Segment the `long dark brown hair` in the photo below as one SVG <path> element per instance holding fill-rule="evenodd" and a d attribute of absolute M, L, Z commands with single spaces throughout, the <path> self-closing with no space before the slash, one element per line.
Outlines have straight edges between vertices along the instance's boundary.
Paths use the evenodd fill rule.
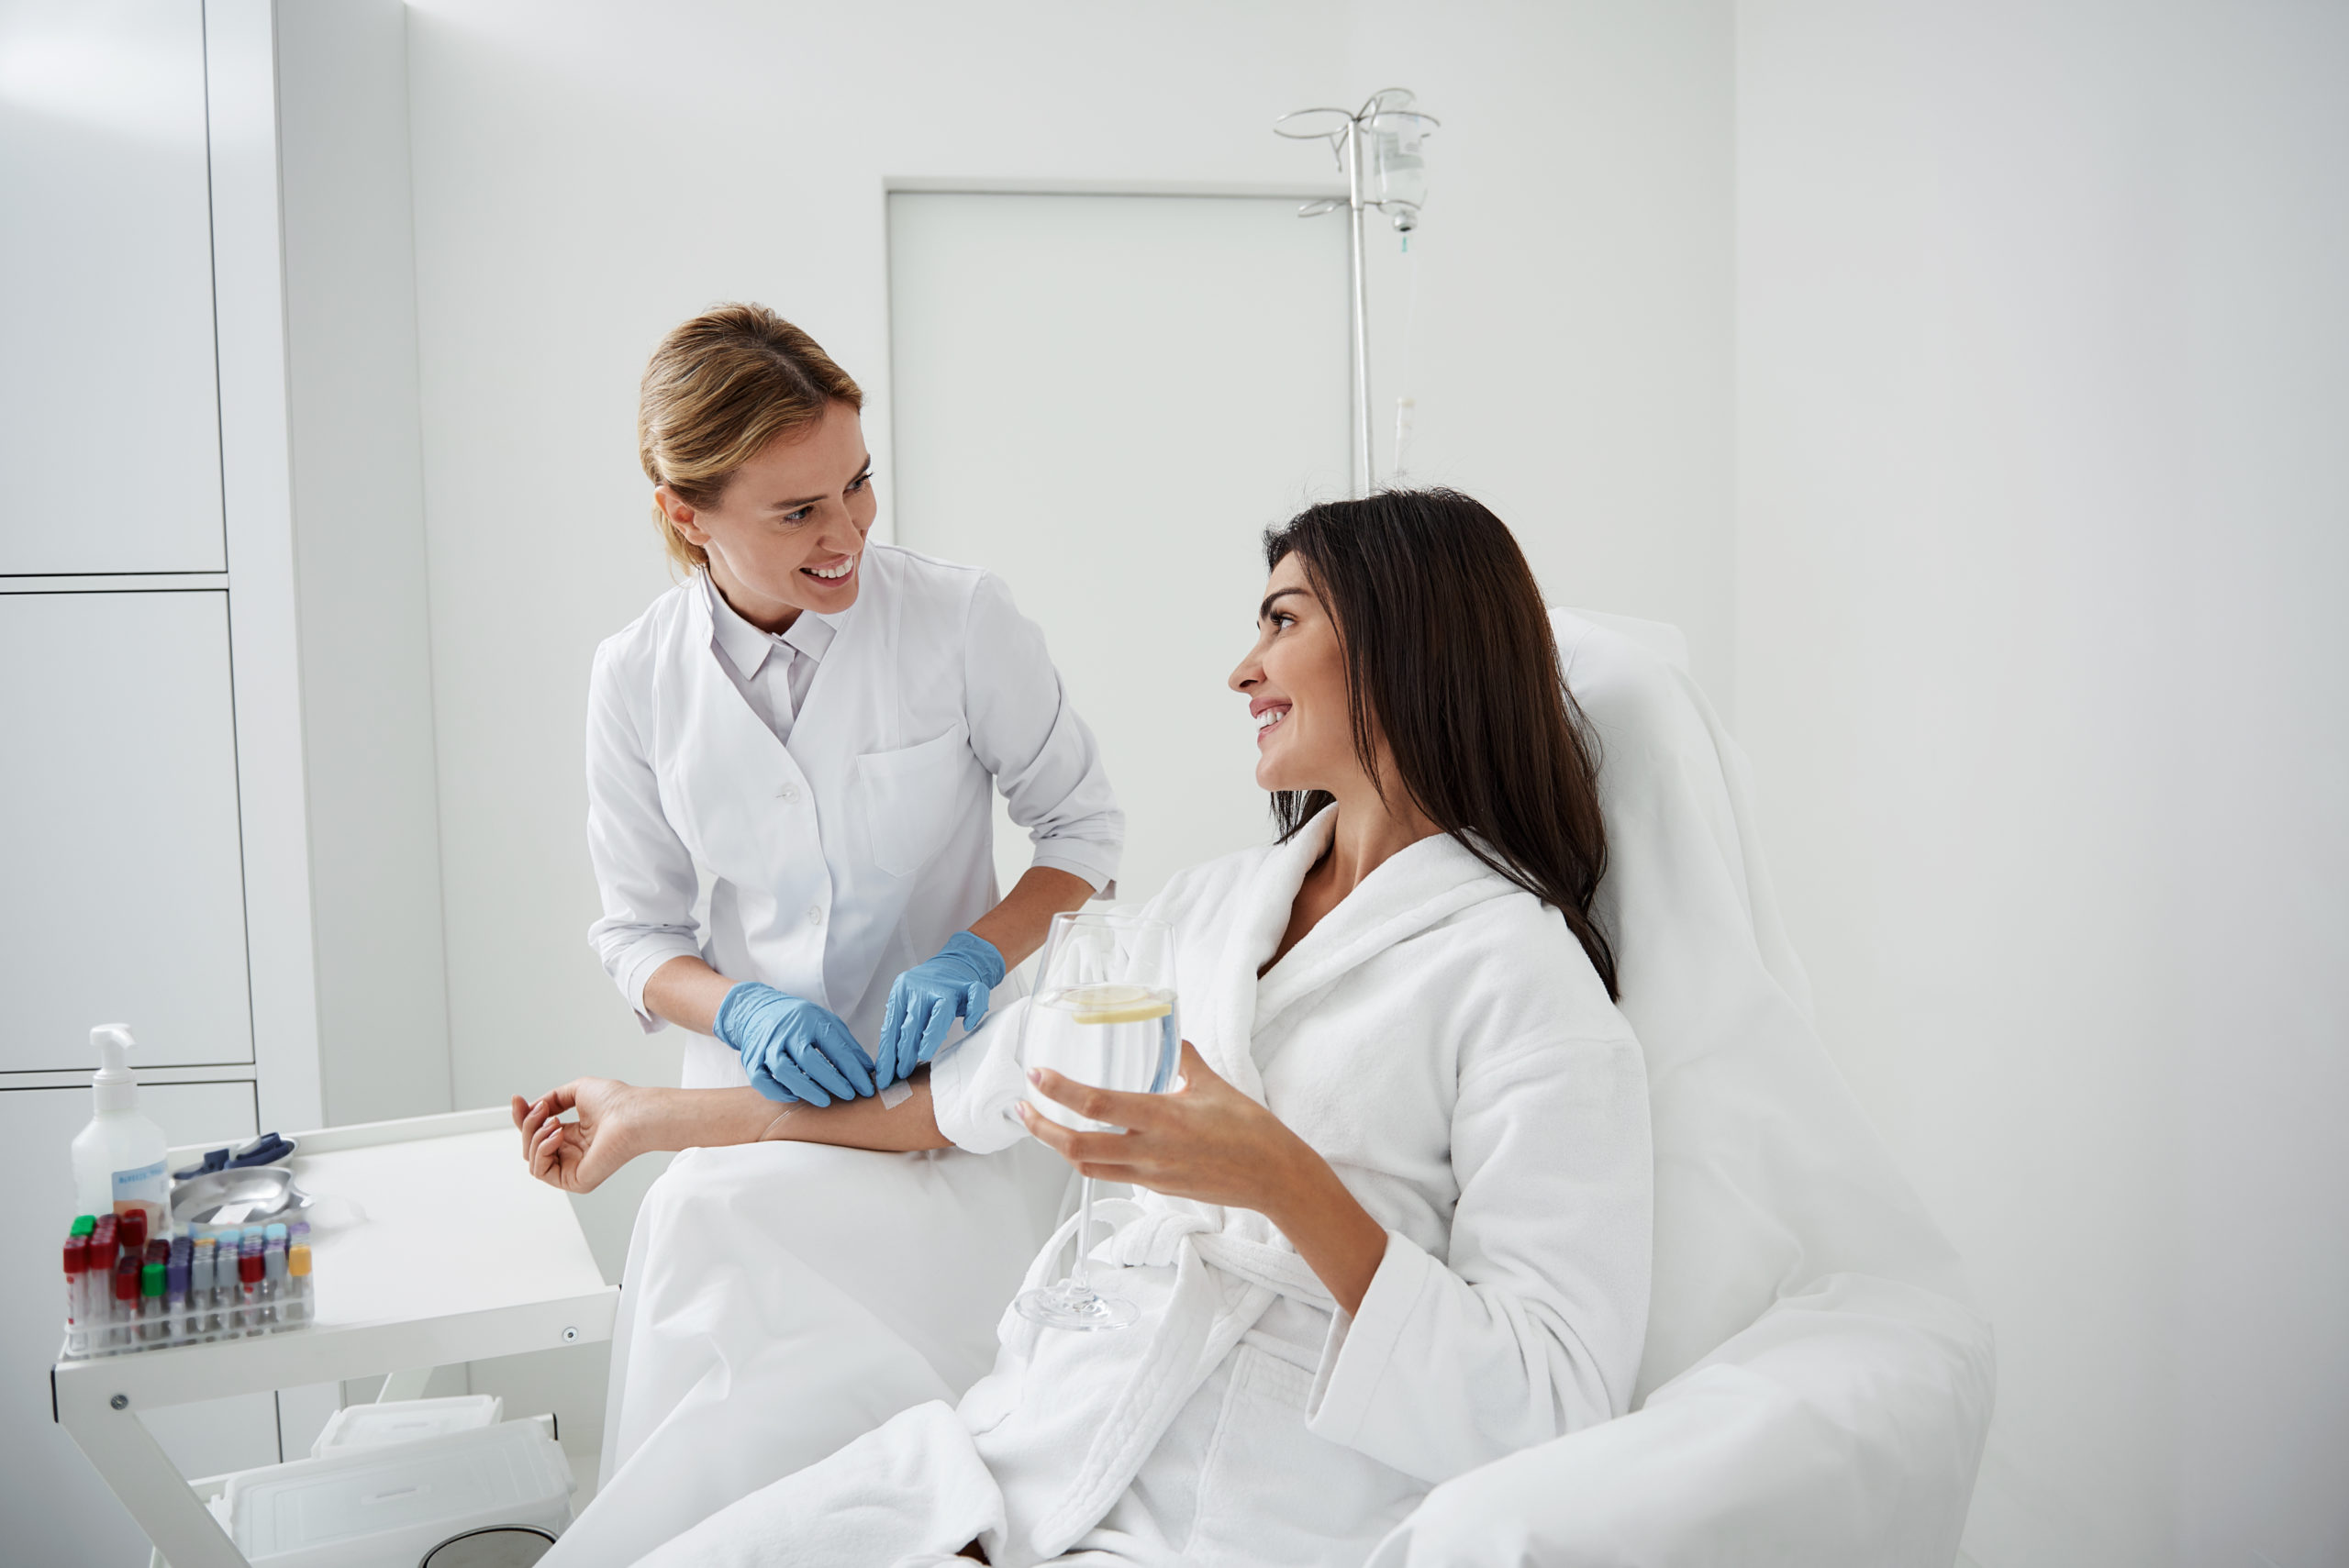
<path fill-rule="evenodd" d="M 1294 553 L 1337 628 L 1346 664 L 1352 733 L 1358 761 L 1384 794 L 1375 745 L 1383 735 L 1399 784 L 1416 807 L 1492 870 L 1559 911 L 1613 998 L 1618 995 L 1614 953 L 1589 912 L 1608 857 L 1592 749 L 1562 676 L 1551 620 L 1530 567 L 1508 528 L 1479 502 L 1447 489 L 1400 491 L 1312 506 L 1264 537 L 1268 571 Z M 1333 799 L 1327 792 L 1275 792 L 1272 806 L 1284 842 Z"/>

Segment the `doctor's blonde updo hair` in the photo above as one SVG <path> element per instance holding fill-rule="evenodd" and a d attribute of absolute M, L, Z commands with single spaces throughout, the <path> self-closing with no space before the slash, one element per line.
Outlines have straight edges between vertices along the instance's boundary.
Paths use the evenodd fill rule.
<path fill-rule="evenodd" d="M 641 383 L 638 425 L 640 462 L 648 479 L 697 507 L 716 506 L 733 473 L 775 439 L 816 426 L 831 402 L 862 411 L 862 388 L 806 333 L 763 306 L 740 302 L 715 307 L 678 326 L 664 338 L 651 358 Z M 707 566 L 707 551 L 684 539 L 656 502 L 653 513 L 669 557 L 688 572 Z"/>

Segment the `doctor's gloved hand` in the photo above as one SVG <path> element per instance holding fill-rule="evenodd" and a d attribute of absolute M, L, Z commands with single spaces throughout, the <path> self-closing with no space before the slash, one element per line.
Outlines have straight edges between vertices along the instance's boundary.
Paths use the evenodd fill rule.
<path fill-rule="evenodd" d="M 875 1093 L 873 1063 L 841 1019 L 820 1005 L 755 982 L 732 986 L 718 1006 L 714 1030 L 716 1037 L 738 1051 L 752 1084 L 766 1098 L 778 1101 L 799 1100 L 817 1106 Z"/>
<path fill-rule="evenodd" d="M 1001 983 L 1008 972 L 1001 953 L 994 945 L 966 929 L 952 936 L 935 957 L 899 974 L 889 995 L 875 1052 L 881 1085 L 909 1077 L 917 1066 L 932 1059 L 958 1016 L 968 1029 L 976 1029 L 987 1014 L 992 987 Z"/>

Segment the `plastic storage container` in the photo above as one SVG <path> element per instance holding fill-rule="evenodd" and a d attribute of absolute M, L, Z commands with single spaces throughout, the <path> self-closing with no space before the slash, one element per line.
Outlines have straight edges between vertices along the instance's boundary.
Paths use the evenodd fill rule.
<path fill-rule="evenodd" d="M 254 1568 L 413 1568 L 432 1548 L 463 1531 L 501 1525 L 530 1526 L 557 1535 L 569 1523 L 572 1478 L 568 1461 L 540 1423 L 525 1419 L 378 1447 L 340 1450 L 317 1457 L 229 1476 L 223 1496 L 233 1540 Z"/>
<path fill-rule="evenodd" d="M 495 1396 L 463 1396 L 435 1398 L 373 1403 L 348 1407 L 334 1413 L 312 1447 L 312 1457 L 323 1457 L 331 1452 L 403 1443 L 498 1425 L 502 1419 L 502 1399 Z"/>

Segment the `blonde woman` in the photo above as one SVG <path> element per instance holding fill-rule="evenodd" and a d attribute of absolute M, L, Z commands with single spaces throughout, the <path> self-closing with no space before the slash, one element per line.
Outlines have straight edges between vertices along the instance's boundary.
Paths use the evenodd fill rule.
<path fill-rule="evenodd" d="M 1041 634 L 992 574 L 868 540 L 876 506 L 857 384 L 806 334 L 763 306 L 738 303 L 685 321 L 659 344 L 642 380 L 639 443 L 662 540 L 684 579 L 596 651 L 587 708 L 588 841 L 604 911 L 589 937 L 645 1030 L 682 1027 L 685 1087 L 754 1086 L 782 1116 L 891 1091 L 963 1026 L 977 1027 L 1008 972 L 1040 945 L 1052 914 L 1082 905 L 1116 874 L 1124 827 L 1091 733 L 1070 706 Z M 841 1441 L 895 1408 L 966 1384 L 992 1359 L 993 1317 L 1017 1283 L 999 1260 L 1006 1238 L 1040 1239 L 1054 1223 L 1062 1177 L 1018 1158 L 883 1154 L 806 1146 L 750 1169 L 714 1151 L 683 1156 L 640 1209 L 615 1357 L 607 1464 L 651 1444 L 673 1462 L 656 1490 L 717 1484 L 721 1502 L 772 1474 L 708 1418 L 746 1361 L 868 1359 L 862 1392 L 877 1406 L 842 1417 Z M 804 1282 L 760 1320 L 701 1324 L 692 1279 L 636 1289 L 648 1231 L 725 1219 L 748 1207 L 763 1226 L 740 1242 L 786 1254 Z M 998 900 L 993 871 L 991 786 L 1036 844 L 1032 867 Z"/>
<path fill-rule="evenodd" d="M 975 1027 L 1006 973 L 1040 945 L 1052 914 L 1078 906 L 1115 876 L 1124 826 L 1090 732 L 1068 703 L 1040 632 L 991 574 L 867 540 L 876 506 L 857 385 L 809 337 L 762 306 L 731 304 L 684 323 L 655 351 L 642 383 L 639 443 L 663 542 L 686 578 L 598 650 L 591 680 L 587 747 L 589 842 L 605 911 L 590 940 L 645 1029 L 686 1028 L 685 1086 L 754 1085 L 770 1098 L 821 1105 L 885 1089 L 932 1056 L 956 1021 Z M 1036 843 L 1034 865 L 998 903 L 994 884 L 989 784 Z M 696 920 L 696 861 L 713 875 L 707 921 Z"/>

